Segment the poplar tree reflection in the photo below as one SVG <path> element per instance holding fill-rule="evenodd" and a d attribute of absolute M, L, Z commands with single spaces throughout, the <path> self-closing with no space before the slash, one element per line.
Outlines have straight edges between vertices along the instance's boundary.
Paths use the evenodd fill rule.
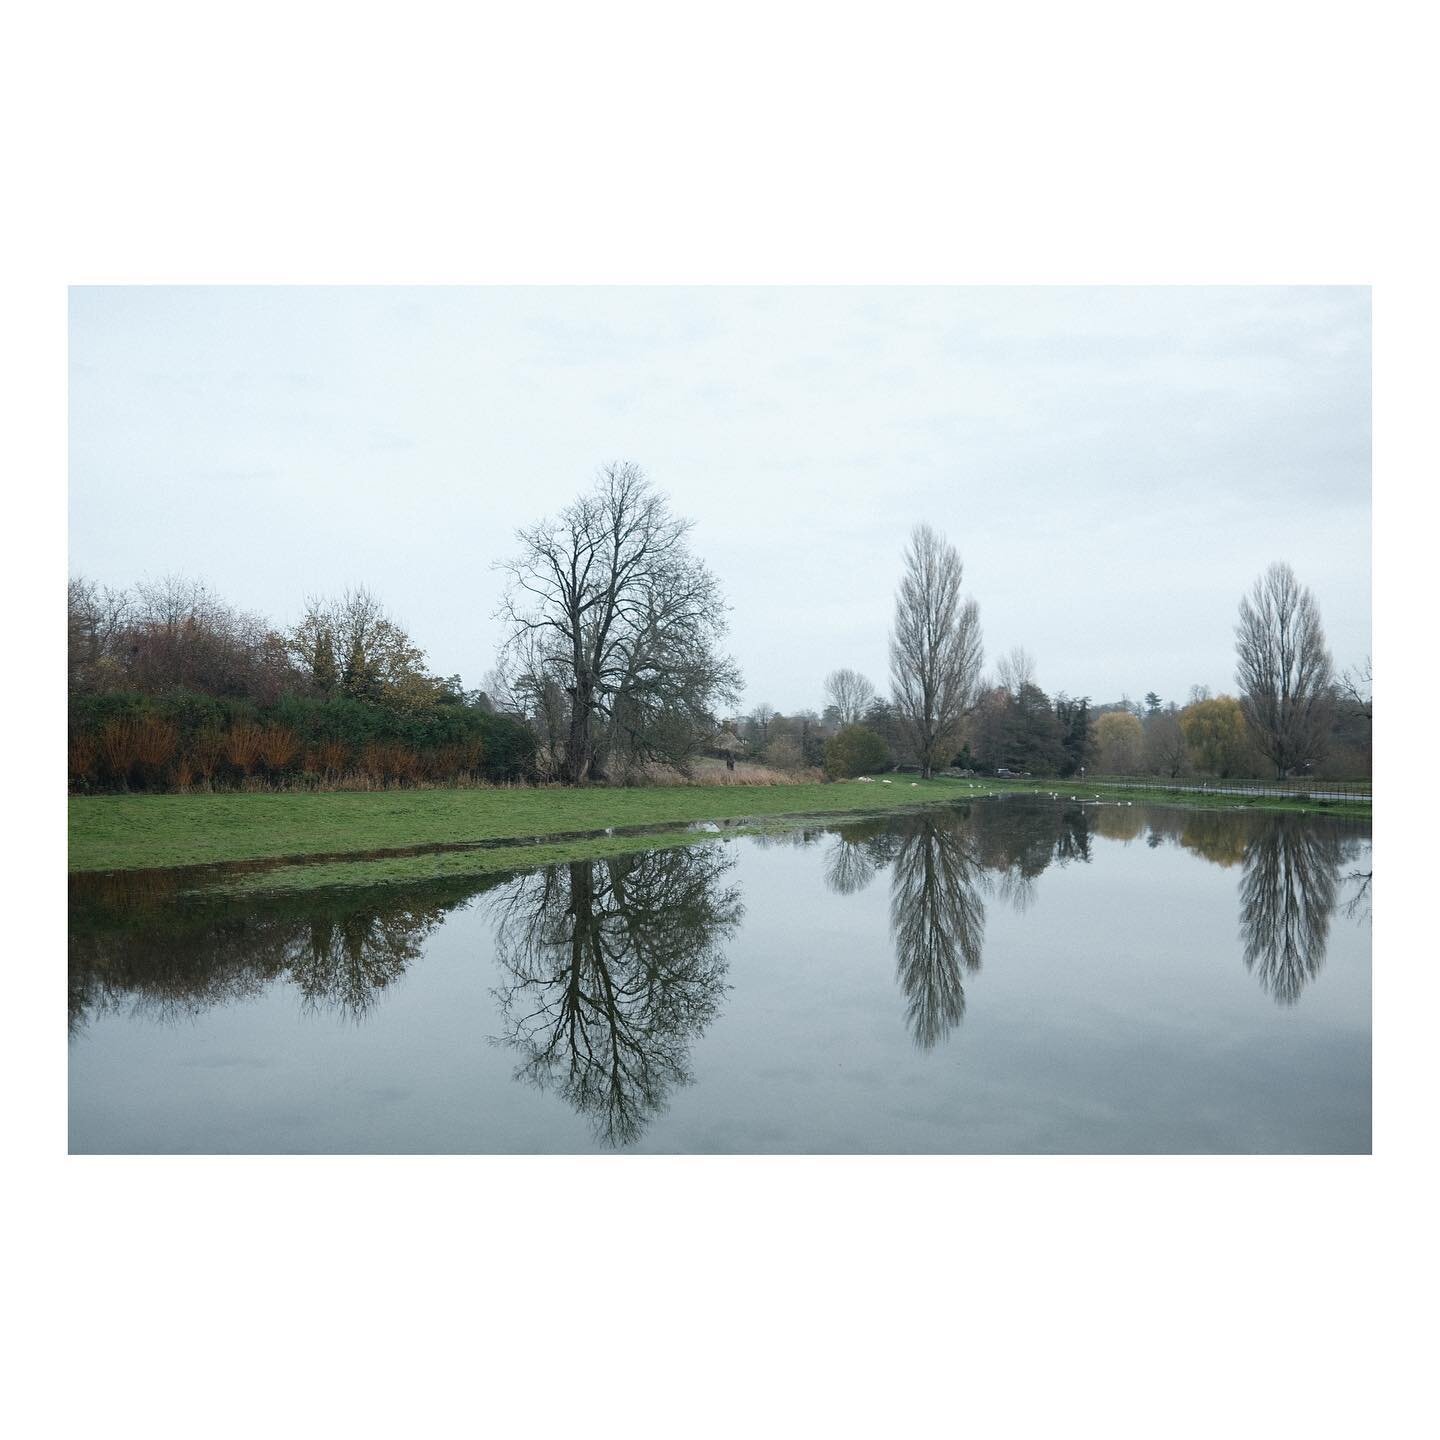
<path fill-rule="evenodd" d="M 907 1004 L 907 1022 L 917 1046 L 930 1050 L 962 1020 L 965 1009 L 964 973 L 980 968 L 984 934 L 985 913 L 973 830 L 953 817 L 910 816 L 899 833 L 892 877 L 891 922 L 899 979 Z"/>
<path fill-rule="evenodd" d="M 721 948 L 743 915 L 738 889 L 720 884 L 735 862 L 718 846 L 695 846 L 598 861 L 574 862 L 516 878 L 495 896 L 497 954 L 511 981 L 496 992 L 506 1029 L 499 1039 L 524 1057 L 515 1074 L 544 1090 L 554 1089 L 592 1122 L 597 1138 L 618 1148 L 637 1139 L 651 1118 L 665 1109 L 671 1088 L 689 1083 L 688 1048 L 715 1016 L 726 989 L 727 964 Z"/>
<path fill-rule="evenodd" d="M 1051 865 L 1090 861 L 1092 817 L 1080 806 L 1036 807 L 999 805 L 949 808 L 901 817 L 887 817 L 840 827 L 825 858 L 825 879 L 832 892 L 847 895 L 864 889 L 882 867 L 892 866 L 890 919 L 899 981 L 907 1003 L 907 1023 L 917 1046 L 932 1049 L 962 1020 L 965 1010 L 964 975 L 980 968 L 985 926 L 985 897 L 995 896 L 1022 912 L 1033 902 L 1035 878 Z"/>
<path fill-rule="evenodd" d="M 1245 963 L 1279 1004 L 1293 1004 L 1321 968 L 1326 951 L 1330 922 L 1337 901 L 1339 868 L 1344 854 L 1340 837 L 1334 830 L 1300 815 L 1277 815 L 1253 831 L 1246 843 L 1240 893 Z"/>

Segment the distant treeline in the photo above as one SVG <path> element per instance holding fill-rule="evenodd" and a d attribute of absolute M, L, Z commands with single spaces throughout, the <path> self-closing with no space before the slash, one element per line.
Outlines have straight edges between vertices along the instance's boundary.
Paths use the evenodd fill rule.
<path fill-rule="evenodd" d="M 428 675 L 423 654 L 367 591 L 352 591 L 338 602 L 313 602 L 301 623 L 288 633 L 222 603 L 201 584 L 177 580 L 117 592 L 72 579 L 69 589 L 69 778 L 76 791 L 291 788 L 381 788 L 393 785 L 495 783 L 531 780 L 535 773 L 535 738 L 523 719 L 496 713 L 484 693 L 464 691 L 457 678 Z"/>
<path fill-rule="evenodd" d="M 1273 765 L 1257 746 L 1237 698 L 1194 687 L 1186 703 L 1167 702 L 1151 691 L 1138 703 L 1125 699 L 1095 706 L 1088 697 L 1050 696 L 1034 682 L 1033 662 L 1021 650 L 1001 658 L 994 678 L 983 679 L 944 765 L 988 776 L 1000 770 L 1066 778 L 1079 772 L 1174 777 L 1259 778 L 1274 774 Z M 919 761 L 894 705 L 857 672 L 843 669 L 827 677 L 827 706 L 783 715 L 767 704 L 726 723 L 742 754 L 783 769 L 821 765 L 834 778 L 900 767 L 918 768 Z M 1352 684 L 1336 683 L 1326 713 L 1327 741 L 1312 774 L 1335 779 L 1368 779 L 1371 769 L 1371 724 L 1368 695 Z"/>

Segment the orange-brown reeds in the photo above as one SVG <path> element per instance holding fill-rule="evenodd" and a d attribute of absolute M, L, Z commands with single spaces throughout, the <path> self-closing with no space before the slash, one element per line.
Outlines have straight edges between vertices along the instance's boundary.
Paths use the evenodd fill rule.
<path fill-rule="evenodd" d="M 380 782 L 397 781 L 403 783 L 412 783 L 420 777 L 421 769 L 420 757 L 413 751 L 400 744 L 373 742 L 364 747 L 361 758 L 361 767 L 371 778 Z"/>
<path fill-rule="evenodd" d="M 79 781 L 88 780 L 94 771 L 97 757 L 97 746 L 93 736 L 86 734 L 78 734 L 70 738 L 68 760 L 68 773 L 72 780 Z"/>
<path fill-rule="evenodd" d="M 287 728 L 273 725 L 266 727 L 261 733 L 257 748 L 259 755 L 267 770 L 273 774 L 281 772 L 291 764 L 300 750 L 299 742 L 293 731 Z"/>
<path fill-rule="evenodd" d="M 348 754 L 346 745 L 338 740 L 326 740 L 319 743 L 311 753 L 313 763 L 307 766 L 329 780 L 338 779 L 344 772 Z"/>
<path fill-rule="evenodd" d="M 469 742 L 448 744 L 426 753 L 422 760 L 422 767 L 425 778 L 434 781 L 443 781 L 470 775 L 478 769 L 483 755 L 483 743 L 477 739 Z"/>
<path fill-rule="evenodd" d="M 153 716 L 139 718 L 113 718 L 103 726 L 98 737 L 97 748 L 105 770 L 112 780 L 128 785 L 131 778 L 137 776 L 152 783 L 163 778 L 163 772 L 178 749 L 179 737 L 176 727 L 171 723 Z"/>
<path fill-rule="evenodd" d="M 106 722 L 98 735 L 98 748 L 101 760 L 106 771 L 111 778 L 122 783 L 127 781 L 132 770 L 138 764 L 140 743 L 138 722 L 130 719 L 116 718 Z"/>
<path fill-rule="evenodd" d="M 225 737 L 225 756 L 230 764 L 247 776 L 255 767 L 261 754 L 262 732 L 258 726 L 243 722 L 232 726 Z"/>
<path fill-rule="evenodd" d="M 213 780 L 215 773 L 226 753 L 226 739 L 218 730 L 208 729 L 196 733 L 189 742 L 188 753 L 198 774 L 208 784 Z"/>
<path fill-rule="evenodd" d="M 179 742 L 178 730 L 174 724 L 153 716 L 147 716 L 139 723 L 138 732 L 137 759 L 148 771 L 157 772 L 164 768 L 176 753 Z"/>

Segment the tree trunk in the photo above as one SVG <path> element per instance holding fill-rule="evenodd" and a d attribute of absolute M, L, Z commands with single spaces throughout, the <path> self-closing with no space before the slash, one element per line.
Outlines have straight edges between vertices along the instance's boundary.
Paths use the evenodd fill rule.
<path fill-rule="evenodd" d="M 562 774 L 568 784 L 583 784 L 590 778 L 594 757 L 591 726 L 592 714 L 590 687 L 579 683 L 574 690 L 565 758 Z"/>

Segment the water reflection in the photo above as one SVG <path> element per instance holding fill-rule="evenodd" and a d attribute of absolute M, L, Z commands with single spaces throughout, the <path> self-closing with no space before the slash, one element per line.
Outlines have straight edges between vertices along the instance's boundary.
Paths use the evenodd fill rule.
<path fill-rule="evenodd" d="M 505 1027 L 501 1040 L 524 1057 L 515 1074 L 544 1090 L 555 1090 L 590 1120 L 597 1138 L 614 1147 L 634 1142 L 651 1118 L 665 1109 L 671 1088 L 689 1083 L 688 1048 L 715 1016 L 724 993 L 727 964 L 721 948 L 744 914 L 737 889 L 721 883 L 735 861 L 719 847 L 703 846 L 557 866 L 512 880 L 493 898 L 498 956 L 509 976 L 497 994 Z"/>
<path fill-rule="evenodd" d="M 1235 811 L 1153 812 L 1147 821 L 1153 844 L 1168 840 L 1214 865 L 1241 869 L 1239 888 L 1240 926 L 1244 963 L 1279 1005 L 1293 1005 L 1323 968 L 1332 920 L 1346 884 L 1353 886 L 1343 912 L 1350 918 L 1368 919 L 1370 873 L 1357 871 L 1341 879 L 1341 867 L 1366 845 L 1352 827 L 1325 816 Z"/>
<path fill-rule="evenodd" d="M 844 826 L 837 830 L 825 856 L 823 873 L 829 890 L 841 895 L 855 894 L 866 888 L 878 872 L 893 861 L 901 842 L 893 821 L 888 816 Z"/>
<path fill-rule="evenodd" d="M 1035 880 L 1049 865 L 1089 861 L 1097 813 L 1078 806 L 990 805 L 958 807 L 848 824 L 837 830 L 823 862 L 826 883 L 833 892 L 846 896 L 864 889 L 881 869 L 891 868 L 890 923 L 899 984 L 906 1003 L 907 1026 L 917 1047 L 933 1049 L 963 1020 L 966 1002 L 964 976 L 981 968 L 988 894 L 1023 912 L 1033 902 Z"/>
<path fill-rule="evenodd" d="M 1271 824 L 1256 832 L 1246 845 L 1240 894 L 1245 963 L 1279 1004 L 1293 1004 L 1323 965 L 1332 914 L 1337 904 L 1341 849 L 1337 835 L 1308 825 L 1301 815 L 1276 815 Z"/>
<path fill-rule="evenodd" d="M 1367 924 L 1371 921 L 1372 889 L 1372 871 L 1357 871 L 1346 874 L 1342 883 L 1350 887 L 1350 893 L 1344 903 L 1344 913 L 1346 917 Z"/>
<path fill-rule="evenodd" d="M 844 825 L 836 831 L 824 859 L 825 882 L 835 894 L 852 895 L 866 888 L 883 868 L 892 870 L 890 919 L 897 969 L 912 1038 L 923 1049 L 933 1048 L 959 1024 L 965 1012 L 964 976 L 981 968 L 988 896 L 1023 913 L 1034 900 L 1036 879 L 1050 866 L 1090 862 L 1095 835 L 1126 844 L 1143 839 L 1150 849 L 1172 844 L 1209 864 L 1241 870 L 1239 892 L 1244 962 L 1278 1004 L 1293 1004 L 1324 964 L 1331 919 L 1344 883 L 1354 891 L 1344 904 L 1347 917 L 1368 918 L 1370 873 L 1358 870 L 1339 880 L 1340 866 L 1366 843 L 1352 827 L 1325 817 L 1237 811 L 1165 811 L 1133 806 L 1006 803 L 970 806 Z"/>
<path fill-rule="evenodd" d="M 256 998 L 277 981 L 295 986 L 305 1008 L 330 1010 L 358 1022 L 421 955 L 427 939 L 449 912 L 480 888 L 474 880 L 392 890 L 357 892 L 336 891 L 287 898 L 209 900 L 179 896 L 173 875 L 73 880 L 69 940 L 69 1025 L 73 1037 L 99 1015 L 118 1010 L 166 1022 L 193 1017 L 212 1007 Z"/>
<path fill-rule="evenodd" d="M 489 896 L 477 917 L 492 923 L 499 977 L 496 1014 L 474 1021 L 460 1048 L 488 1039 L 510 1053 L 490 1056 L 491 1083 L 516 1094 L 505 1072 L 563 1098 L 610 1147 L 632 1144 L 690 1078 L 695 1041 L 717 1017 L 727 992 L 727 947 L 744 914 L 732 873 L 737 854 L 781 846 L 807 849 L 833 895 L 858 898 L 888 871 L 888 922 L 895 980 L 885 1005 L 906 1016 L 900 1047 L 934 1051 L 960 1027 L 986 948 L 1017 932 L 986 913 L 997 904 L 1022 913 L 1035 902 L 1042 873 L 1133 845 L 1131 859 L 1112 879 L 1123 905 L 1137 903 L 1161 864 L 1141 846 L 1167 847 L 1230 875 L 1226 883 L 1204 887 L 1220 910 L 1221 945 L 1231 946 L 1238 901 L 1240 961 L 1278 1005 L 1295 1005 L 1323 967 L 1337 912 L 1363 922 L 1369 914 L 1370 878 L 1366 830 L 1328 817 L 1011 801 L 994 801 L 794 830 L 733 845 L 706 843 L 514 874 L 365 889 L 212 899 L 182 895 L 177 875 L 101 878 L 72 881 L 68 1009 L 73 1034 L 110 1012 L 173 1021 L 260 996 L 269 986 L 291 986 L 301 1006 L 357 1022 L 370 1015 L 422 956 L 438 926 L 483 891 Z M 461 931 L 485 967 L 448 983 L 491 988 L 486 928 Z M 862 952 L 853 961 L 887 990 L 889 959 Z M 874 910 L 887 900 L 883 888 L 853 905 Z M 1190 945 L 1211 946 L 1215 930 L 1202 925 Z M 1105 946 L 1081 927 L 1079 944 Z"/>
<path fill-rule="evenodd" d="M 901 832 L 892 875 L 890 918 L 899 982 L 906 1001 L 907 1024 L 918 1047 L 931 1049 L 962 1020 L 965 1010 L 963 974 L 980 968 L 986 917 L 973 829 L 927 815 L 910 818 Z"/>

